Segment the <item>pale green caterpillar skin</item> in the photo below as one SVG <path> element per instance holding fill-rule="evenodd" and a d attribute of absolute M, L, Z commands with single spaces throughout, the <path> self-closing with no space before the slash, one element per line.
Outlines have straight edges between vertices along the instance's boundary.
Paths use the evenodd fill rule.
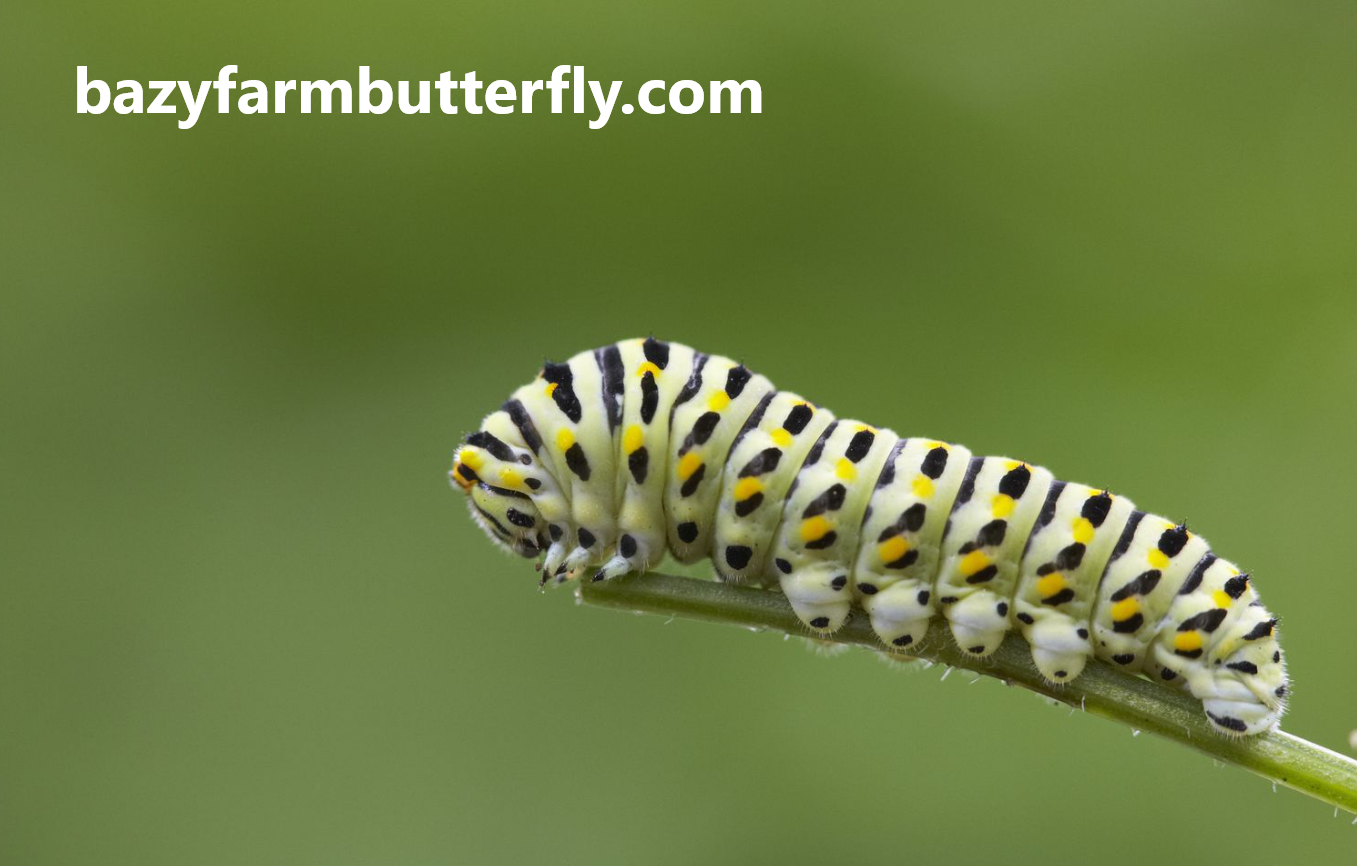
<path fill-rule="evenodd" d="M 544 581 L 605 580 L 648 569 L 667 552 L 685 563 L 710 558 L 720 579 L 778 587 L 813 634 L 828 635 L 842 626 L 854 605 L 865 610 L 885 649 L 898 653 L 923 640 L 939 615 L 963 652 L 987 657 L 1016 626 L 1030 646 L 1035 665 L 1051 683 L 1070 682 L 1096 656 L 1196 696 L 1214 727 L 1226 735 L 1251 735 L 1273 728 L 1284 711 L 1288 685 L 1274 618 L 1258 600 L 1250 580 L 1183 525 L 1137 510 L 1129 500 L 1095 488 L 1056 480 L 1044 468 L 1004 457 L 975 457 L 963 447 L 840 419 L 728 359 L 652 339 L 631 339 L 545 366 L 535 381 L 520 388 L 460 446 L 449 478 L 467 493 L 473 516 L 497 544 L 525 557 L 539 558 Z"/>

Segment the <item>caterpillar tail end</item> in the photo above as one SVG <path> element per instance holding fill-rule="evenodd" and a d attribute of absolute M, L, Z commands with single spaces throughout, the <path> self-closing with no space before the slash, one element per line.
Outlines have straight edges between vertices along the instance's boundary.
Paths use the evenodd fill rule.
<path fill-rule="evenodd" d="M 1253 736 L 1276 727 L 1285 708 L 1285 704 L 1279 700 L 1270 703 L 1262 701 L 1245 683 L 1232 677 L 1205 672 L 1189 679 L 1189 689 L 1202 700 L 1205 715 L 1218 732 L 1228 737 Z"/>
<path fill-rule="evenodd" d="M 1214 728 L 1223 735 L 1233 737 L 1251 736 L 1265 732 L 1276 727 L 1282 714 L 1282 708 L 1271 708 L 1253 701 L 1236 701 L 1224 699 L 1208 699 L 1203 702 L 1204 712 Z"/>

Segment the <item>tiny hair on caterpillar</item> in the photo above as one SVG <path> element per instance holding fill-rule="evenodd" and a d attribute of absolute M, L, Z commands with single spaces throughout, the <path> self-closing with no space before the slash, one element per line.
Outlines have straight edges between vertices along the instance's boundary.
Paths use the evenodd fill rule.
<path fill-rule="evenodd" d="M 1215 730 L 1230 736 L 1253 735 L 1274 728 L 1285 708 L 1288 685 L 1274 616 L 1260 603 L 1251 579 L 1181 524 L 1137 509 L 1127 497 L 1056 478 L 1045 468 L 1007 457 L 975 456 L 965 447 L 840 418 L 728 358 L 649 338 L 630 339 L 544 366 L 534 381 L 521 387 L 457 448 L 449 480 L 466 493 L 473 520 L 502 548 L 539 561 L 543 581 L 600 580 L 646 571 L 667 553 L 685 564 L 709 557 L 720 580 L 781 590 L 811 634 L 827 637 L 842 626 L 854 606 L 864 610 L 885 651 L 900 653 L 922 641 L 940 617 L 961 651 L 978 658 L 995 652 L 1008 630 L 1019 629 L 1043 678 L 1058 684 L 1075 680 L 1093 656 L 1195 696 Z"/>

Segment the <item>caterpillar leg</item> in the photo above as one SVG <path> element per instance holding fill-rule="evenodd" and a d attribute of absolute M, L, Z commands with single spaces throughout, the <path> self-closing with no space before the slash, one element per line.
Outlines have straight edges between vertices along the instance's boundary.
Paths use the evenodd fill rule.
<path fill-rule="evenodd" d="M 618 521 L 619 536 L 616 544 L 592 578 L 593 581 L 609 580 L 631 573 L 645 572 L 650 564 L 663 558 L 665 547 L 663 513 L 653 514 L 634 489 L 628 489 L 620 510 Z"/>
<path fill-rule="evenodd" d="M 626 558 L 619 555 L 608 560 L 595 573 L 591 579 L 596 582 L 614 579 L 632 573 L 644 571 L 644 569 Z"/>
<path fill-rule="evenodd" d="M 851 595 L 847 590 L 848 575 L 844 570 L 828 563 L 816 563 L 781 576 L 780 583 L 782 591 L 803 623 L 816 632 L 827 634 L 832 633 L 842 627 L 850 612 Z"/>
<path fill-rule="evenodd" d="M 1009 604 L 994 593 L 987 591 L 980 591 L 961 599 L 948 610 L 950 630 L 958 646 L 966 653 L 982 657 L 992 654 L 1001 643 L 1009 627 Z"/>
<path fill-rule="evenodd" d="M 931 618 L 935 612 L 930 591 L 918 580 L 904 580 L 896 583 L 873 594 L 861 597 L 861 604 L 868 613 L 874 631 L 884 644 L 894 648 L 904 649 L 920 643 L 928 633 Z"/>
<path fill-rule="evenodd" d="M 560 542 L 550 544 L 542 563 L 542 579 L 544 583 L 551 578 L 556 576 L 564 571 L 564 564 L 568 548 Z"/>
<path fill-rule="evenodd" d="M 1051 682 L 1060 683 L 1068 682 L 1078 677 L 1084 669 L 1091 654 L 1087 629 L 1066 618 L 1049 618 L 1040 621 L 1026 630 L 1025 636 L 1029 643 L 1033 661 L 1044 678 Z"/>
<path fill-rule="evenodd" d="M 566 556 L 564 564 L 566 570 L 573 578 L 591 562 L 592 555 L 588 549 L 581 546 L 577 547 Z"/>
<path fill-rule="evenodd" d="M 614 579 L 632 573 L 643 573 L 648 569 L 651 563 L 662 558 L 664 549 L 664 539 L 661 528 L 656 527 L 652 530 L 635 534 L 624 532 L 621 536 L 614 553 L 593 576 L 592 581 L 600 581 Z"/>

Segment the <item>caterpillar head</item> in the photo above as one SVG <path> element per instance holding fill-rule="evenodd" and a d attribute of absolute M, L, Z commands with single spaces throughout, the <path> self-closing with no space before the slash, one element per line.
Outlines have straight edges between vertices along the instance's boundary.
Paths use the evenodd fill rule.
<path fill-rule="evenodd" d="M 535 559 L 547 545 L 547 526 L 529 492 L 542 486 L 534 471 L 535 465 L 530 453 L 513 448 L 489 433 L 481 431 L 469 436 L 458 451 L 449 475 L 450 482 L 467 494 L 468 507 L 474 520 L 499 547 L 524 557 Z"/>

